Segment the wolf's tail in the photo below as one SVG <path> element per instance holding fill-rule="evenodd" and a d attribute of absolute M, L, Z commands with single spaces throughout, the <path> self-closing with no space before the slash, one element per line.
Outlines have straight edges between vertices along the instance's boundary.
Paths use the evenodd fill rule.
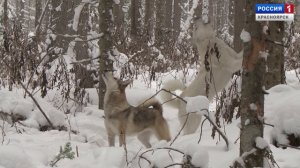
<path fill-rule="evenodd" d="M 163 111 L 163 109 L 161 103 L 156 98 L 152 98 L 148 100 L 146 100 L 138 106 L 140 107 L 144 107 L 147 108 L 152 106 L 154 110 L 155 109 L 158 110 L 161 114 Z"/>
<path fill-rule="evenodd" d="M 163 87 L 163 89 L 164 89 L 171 92 L 178 90 L 184 90 L 185 88 L 184 84 L 179 80 L 171 80 L 167 82 L 166 82 Z M 177 99 L 172 100 L 173 98 L 172 99 L 172 94 L 171 94 L 167 92 L 162 90 L 159 95 L 160 95 L 160 99 L 161 98 L 163 103 L 165 103 L 170 106 L 176 108 L 178 108 L 178 103 Z"/>

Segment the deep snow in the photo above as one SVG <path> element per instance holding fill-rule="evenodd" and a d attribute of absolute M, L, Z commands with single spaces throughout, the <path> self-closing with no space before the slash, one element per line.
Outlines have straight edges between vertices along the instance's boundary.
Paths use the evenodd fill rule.
<path fill-rule="evenodd" d="M 88 106 L 83 108 L 82 112 L 78 112 L 70 114 L 64 114 L 55 108 L 52 102 L 47 99 L 42 99 L 36 95 L 39 102 L 45 110 L 50 118 L 55 124 L 63 124 L 72 130 L 78 132 L 77 134 L 66 131 L 55 131 L 57 130 L 42 132 L 38 131 L 37 126 L 45 124 L 44 120 L 30 98 L 23 99 L 23 92 L 19 90 L 11 92 L 9 92 L 2 88 L 0 91 L 0 111 L 8 113 L 16 113 L 25 115 L 28 119 L 23 123 L 28 126 L 27 128 L 17 123 L 17 127 L 4 123 L 0 119 L 0 124 L 4 131 L 5 136 L 0 136 L 0 155 L 0 168 L 48 168 L 50 163 L 59 151 L 60 146 L 64 146 L 66 142 L 70 142 L 75 153 L 77 146 L 79 156 L 75 156 L 74 160 L 64 159 L 57 163 L 57 168 L 113 168 L 126 167 L 125 149 L 121 147 L 108 147 L 106 131 L 104 125 L 103 111 L 97 109 L 97 99 L 96 90 L 89 90 L 90 98 Z M 239 142 L 235 143 L 239 136 L 238 120 L 234 120 L 231 124 L 225 126 L 225 131 L 228 138 L 231 143 L 231 147 L 229 151 L 225 150 L 226 146 L 222 138 L 211 139 L 211 125 L 207 122 L 204 123 L 203 132 L 200 144 L 197 143 L 199 139 L 200 127 L 195 134 L 183 136 L 179 136 L 171 147 L 194 157 L 192 163 L 210 168 L 224 168 L 229 167 L 239 154 Z M 266 96 L 265 115 L 267 123 L 275 124 L 280 131 L 300 133 L 300 111 L 300 87 L 298 79 L 294 76 L 292 72 L 287 72 L 287 81 L 288 85 L 278 85 L 267 91 L 271 94 Z M 270 148 L 273 152 L 275 159 L 281 168 L 300 168 L 300 151 L 295 149 L 289 149 L 284 150 L 269 144 Z M 160 167 L 166 166 L 173 163 L 181 163 L 183 154 L 165 149 L 150 151 L 142 155 Z M 127 89 L 126 92 L 130 103 L 136 105 L 148 96 L 154 94 L 157 89 L 154 81 L 152 89 L 147 89 L 142 79 L 135 80 L 131 88 Z M 127 137 L 127 159 L 129 163 L 128 167 L 139 167 L 139 155 L 146 150 L 138 140 L 134 137 Z M 164 115 L 169 124 L 173 138 L 176 136 L 180 128 L 176 110 L 169 107 L 164 107 Z M 271 136 L 278 135 L 271 127 L 265 125 L 265 135 L 264 139 L 269 143 Z M 161 148 L 170 147 L 169 144 L 163 141 L 159 142 L 154 138 L 150 140 L 154 148 Z M 147 161 L 140 159 L 141 167 L 150 167 Z M 267 146 L 261 138 L 258 143 L 263 147 Z M 211 102 L 210 109 L 214 111 L 214 103 Z"/>

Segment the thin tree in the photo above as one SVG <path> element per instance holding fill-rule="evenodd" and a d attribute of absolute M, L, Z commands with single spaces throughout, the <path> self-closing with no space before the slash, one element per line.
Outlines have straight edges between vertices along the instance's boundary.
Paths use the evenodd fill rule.
<path fill-rule="evenodd" d="M 142 22 L 141 15 L 141 11 L 140 13 L 141 7 L 141 0 L 131 0 L 131 34 L 133 38 L 139 38 L 142 34 L 142 29 L 141 27 L 142 25 L 141 20 Z"/>
<path fill-rule="evenodd" d="M 69 21 L 72 17 L 70 14 L 71 1 L 65 0 L 57 1 L 59 0 L 52 0 L 51 3 L 52 7 L 51 14 L 51 30 L 52 28 L 54 32 L 53 33 L 58 35 L 55 40 L 55 42 L 54 46 L 56 46 L 62 49 L 61 53 L 63 54 L 66 52 L 69 45 L 70 39 L 67 38 L 63 35 L 71 33 L 70 32 L 70 28 L 68 26 Z M 51 62 L 53 59 L 57 59 L 55 58 L 51 58 Z"/>
<path fill-rule="evenodd" d="M 181 6 L 180 2 L 182 1 L 180 0 L 174 0 L 173 15 L 173 38 L 176 39 L 177 39 L 180 32 L 180 28 L 181 20 L 182 11 L 180 6 Z"/>
<path fill-rule="evenodd" d="M 85 59 L 89 59 L 89 54 L 88 52 L 89 48 L 87 40 L 87 36 L 91 29 L 89 25 L 89 3 L 82 2 L 81 0 L 77 0 L 76 3 L 74 10 L 74 19 L 78 21 L 74 21 L 73 26 L 73 30 L 76 35 L 79 35 L 82 41 L 76 41 L 75 39 L 75 45 L 74 49 L 76 56 L 76 60 L 79 61 Z M 87 69 L 86 65 L 90 64 L 90 61 L 87 61 L 80 64 L 75 64 L 75 73 L 76 79 L 80 79 L 79 86 L 82 88 L 92 88 L 94 84 L 93 82 L 93 78 L 91 76 L 91 70 Z"/>
<path fill-rule="evenodd" d="M 104 107 L 105 84 L 101 76 L 106 70 L 113 70 L 113 63 L 111 59 L 110 59 L 113 55 L 113 44 L 112 37 L 113 19 L 111 13 L 113 7 L 113 1 L 111 0 L 100 0 L 98 9 L 99 13 L 99 21 L 100 33 L 102 33 L 103 34 L 100 39 L 98 43 L 100 50 L 101 53 L 99 61 L 100 66 L 99 71 L 100 76 L 99 81 L 99 109 L 103 109 Z"/>
<path fill-rule="evenodd" d="M 144 26 L 145 25 L 144 27 L 144 31 L 146 35 L 147 40 L 149 40 L 150 41 L 154 34 L 154 13 L 155 5 L 155 1 L 151 0 L 152 1 L 147 0 L 145 3 L 145 15 L 144 20 L 145 18 L 144 24 L 145 22 Z"/>
<path fill-rule="evenodd" d="M 234 49 L 236 52 L 240 52 L 242 50 L 243 44 L 240 38 L 240 34 L 242 30 L 244 25 L 245 15 L 244 10 L 243 10 L 245 6 L 245 0 L 234 0 L 234 34 L 233 45 Z"/>
<path fill-rule="evenodd" d="M 255 141 L 257 137 L 263 137 L 263 126 L 264 106 L 263 81 L 266 68 L 261 54 L 265 49 L 265 38 L 262 32 L 262 26 L 260 22 L 255 21 L 255 3 L 266 3 L 266 0 L 246 0 L 246 8 L 245 12 L 246 16 L 245 21 L 245 30 L 250 37 L 251 35 L 251 39 L 244 38 L 244 52 L 243 69 L 242 80 L 241 103 L 240 109 L 241 121 L 240 144 L 240 156 L 244 156 L 244 167 L 250 168 L 255 167 L 263 167 L 263 152 L 259 150 L 256 150 Z M 240 167 L 240 165 L 236 167 Z"/>
<path fill-rule="evenodd" d="M 162 49 L 164 45 L 165 31 L 166 16 L 166 12 L 165 10 L 166 0 L 158 0 L 160 1 L 156 1 L 156 20 L 155 37 L 155 41 L 156 45 L 155 45 L 158 49 Z"/>
<path fill-rule="evenodd" d="M 35 0 L 35 27 L 36 27 L 40 24 L 42 23 L 39 23 L 39 20 L 42 13 L 42 1 L 40 0 Z M 36 36 L 39 37 L 40 32 L 39 29 L 36 33 Z"/>

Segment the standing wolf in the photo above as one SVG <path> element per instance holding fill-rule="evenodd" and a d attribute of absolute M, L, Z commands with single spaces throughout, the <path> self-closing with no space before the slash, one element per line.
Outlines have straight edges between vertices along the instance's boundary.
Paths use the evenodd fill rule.
<path fill-rule="evenodd" d="M 221 39 L 217 38 L 210 24 L 205 24 L 200 21 L 196 21 L 196 27 L 193 33 L 193 42 L 197 47 L 200 56 L 200 60 L 202 64 L 195 79 L 191 83 L 188 87 L 185 87 L 180 81 L 176 80 L 172 80 L 165 83 L 163 88 L 170 91 L 181 90 L 183 91 L 180 96 L 183 97 L 192 97 L 200 95 L 206 95 L 210 101 L 221 89 L 223 89 L 231 78 L 232 74 L 240 69 L 242 65 L 243 54 L 242 52 L 238 54 L 223 41 Z M 201 115 L 197 114 L 191 113 L 188 118 L 187 122 L 183 130 L 183 134 L 190 134 L 195 132 L 201 122 Z M 181 124 L 185 123 L 187 115 L 186 114 L 186 103 L 178 99 L 169 102 L 168 104 L 179 109 L 178 117 Z M 162 91 L 161 96 L 164 102 L 172 99 L 171 94 Z"/>
<path fill-rule="evenodd" d="M 151 147 L 149 140 L 152 133 L 156 135 L 159 140 L 164 140 L 168 141 L 171 139 L 168 125 L 162 114 L 163 110 L 161 104 L 155 99 L 151 99 L 142 104 L 137 107 L 134 107 L 129 104 L 126 97 L 125 90 L 127 86 L 131 81 L 130 80 L 124 81 L 118 80 L 113 77 L 112 73 L 106 72 L 102 77 L 106 85 L 106 91 L 104 99 L 105 126 L 107 131 L 108 137 L 108 141 L 110 146 L 114 146 L 115 142 L 115 136 L 118 135 L 119 137 L 119 146 L 126 145 L 125 136 L 130 135 L 137 134 L 138 139 L 147 147 Z"/>

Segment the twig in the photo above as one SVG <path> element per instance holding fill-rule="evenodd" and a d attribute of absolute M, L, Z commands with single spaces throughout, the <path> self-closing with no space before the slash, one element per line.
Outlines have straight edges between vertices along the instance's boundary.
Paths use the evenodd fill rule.
<path fill-rule="evenodd" d="M 2 133 L 2 141 L 1 142 L 3 146 L 4 143 L 6 134 L 5 131 L 5 122 L 3 116 L 1 116 L 2 120 L 3 123 L 1 127 Z"/>
<path fill-rule="evenodd" d="M 139 105 L 142 105 L 148 101 L 153 98 L 157 95 L 162 91 L 166 92 L 174 96 L 185 103 L 187 103 L 187 101 L 183 98 L 175 94 L 170 91 L 163 88 L 164 89 L 161 89 L 149 98 L 147 99 L 142 103 Z M 168 102 L 175 99 L 171 99 L 171 100 L 166 101 Z"/>
<path fill-rule="evenodd" d="M 184 164 L 180 163 L 175 163 L 171 164 L 163 168 L 166 168 L 178 165 L 184 166 Z"/>
<path fill-rule="evenodd" d="M 284 144 L 278 144 L 278 146 L 285 147 L 287 147 L 295 149 L 300 150 L 300 148 L 298 147 L 293 146 Z"/>
<path fill-rule="evenodd" d="M 139 154 L 139 159 L 138 163 L 140 168 L 141 168 L 140 161 L 140 159 L 142 159 L 146 160 L 149 164 L 150 165 L 151 165 L 151 161 L 145 157 L 143 155 L 151 151 L 155 152 L 153 151 L 156 150 L 163 150 L 167 149 L 168 150 L 177 152 L 183 155 L 185 155 L 185 153 L 177 149 L 169 147 L 161 147 L 159 148 L 151 149 L 144 151 L 140 156 Z"/>
<path fill-rule="evenodd" d="M 229 149 L 229 142 L 226 136 L 211 119 L 210 117 L 205 114 L 204 113 L 204 118 L 205 116 L 208 120 L 214 127 L 224 140 L 226 144 L 227 148 L 228 151 Z"/>
<path fill-rule="evenodd" d="M 206 119 L 202 121 L 201 127 L 199 140 L 198 141 L 198 145 L 200 143 L 203 131 L 203 127 L 204 123 L 207 119 L 206 117 Z"/>
<path fill-rule="evenodd" d="M 240 136 L 235 140 L 234 144 L 238 143 L 237 142 L 240 138 Z"/>
<path fill-rule="evenodd" d="M 140 168 L 142 168 L 140 163 L 140 159 L 143 159 L 147 161 L 149 165 L 151 165 L 151 161 L 145 157 L 141 155 L 140 154 L 138 163 Z"/>
<path fill-rule="evenodd" d="M 272 39 L 267 39 L 264 41 L 269 42 L 283 47 L 289 47 L 289 45 L 286 45 L 280 42 L 271 40 Z"/>
<path fill-rule="evenodd" d="M 139 153 L 142 149 L 141 147 L 138 152 L 136 154 L 131 160 L 131 161 L 128 162 L 131 163 L 137 158 L 137 157 Z"/>
<path fill-rule="evenodd" d="M 93 60 L 100 59 L 100 56 L 98 56 L 98 57 L 86 59 L 84 59 L 77 61 L 72 62 L 69 64 L 80 64 L 85 62 L 89 62 Z"/>
<path fill-rule="evenodd" d="M 177 139 L 184 128 L 188 120 L 189 114 L 189 112 L 186 117 L 186 119 L 180 130 L 177 134 L 173 140 L 170 144 L 170 146 L 172 146 L 176 139 Z"/>
<path fill-rule="evenodd" d="M 124 144 L 125 155 L 127 167 L 129 165 L 128 156 L 128 152 L 126 142 Z M 124 134 L 124 136 L 125 136 L 125 135 Z"/>
<path fill-rule="evenodd" d="M 267 123 L 263 122 L 263 124 L 269 126 L 274 127 L 274 125 L 272 124 Z"/>
<path fill-rule="evenodd" d="M 76 146 L 76 154 L 78 158 L 79 156 L 79 152 L 77 144 Z"/>

